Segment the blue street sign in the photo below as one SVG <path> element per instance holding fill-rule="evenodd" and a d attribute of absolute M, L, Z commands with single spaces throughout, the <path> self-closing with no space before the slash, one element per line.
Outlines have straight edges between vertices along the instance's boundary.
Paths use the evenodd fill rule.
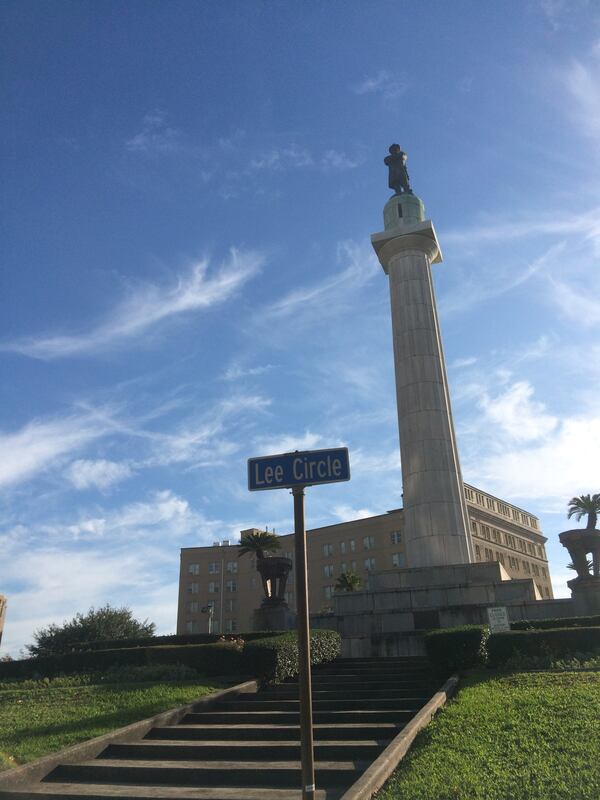
<path fill-rule="evenodd" d="M 295 452 L 248 459 L 248 489 L 252 491 L 315 485 L 350 480 L 349 454 L 347 448 L 335 448 L 326 450 Z"/>

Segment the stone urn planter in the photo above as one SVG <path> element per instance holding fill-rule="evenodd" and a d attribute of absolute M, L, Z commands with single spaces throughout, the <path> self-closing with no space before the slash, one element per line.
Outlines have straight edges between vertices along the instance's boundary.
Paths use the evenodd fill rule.
<path fill-rule="evenodd" d="M 577 575 L 574 579 L 567 582 L 572 594 L 573 600 L 580 615 L 600 613 L 600 530 L 593 528 L 567 530 L 559 534 L 559 539 L 561 543 L 568 551 Z M 589 556 L 591 556 L 591 569 L 589 565 Z"/>
<path fill-rule="evenodd" d="M 257 569 L 260 573 L 264 592 L 264 597 L 261 605 L 270 607 L 279 606 L 288 607 L 285 598 L 285 591 L 289 573 L 292 567 L 292 560 L 287 558 L 275 556 L 257 559 Z"/>

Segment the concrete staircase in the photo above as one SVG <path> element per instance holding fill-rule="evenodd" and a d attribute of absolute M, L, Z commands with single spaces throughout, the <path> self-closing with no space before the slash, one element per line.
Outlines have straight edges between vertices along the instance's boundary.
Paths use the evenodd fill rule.
<path fill-rule="evenodd" d="M 290 681 L 272 688 L 223 700 L 215 707 L 185 716 L 178 725 L 152 728 L 144 739 L 110 744 L 94 760 L 58 765 L 40 782 L 22 789 L 0 792 L 0 798 L 59 800 L 81 798 L 88 800 L 139 798 L 159 800 L 294 800 L 301 797 L 300 749 L 297 683 Z M 313 669 L 313 711 L 317 800 L 339 799 L 421 707 L 430 699 L 437 687 L 425 660 L 417 658 L 391 658 L 383 659 L 343 659 Z"/>

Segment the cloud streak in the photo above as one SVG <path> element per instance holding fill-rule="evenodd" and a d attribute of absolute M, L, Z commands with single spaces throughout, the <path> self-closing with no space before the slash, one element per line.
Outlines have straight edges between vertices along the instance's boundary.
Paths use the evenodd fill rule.
<path fill-rule="evenodd" d="M 76 334 L 60 334 L 22 339 L 0 345 L 0 350 L 8 351 L 43 360 L 49 360 L 100 352 L 147 333 L 149 329 L 176 317 L 208 309 L 227 300 L 260 269 L 264 262 L 264 257 L 256 252 L 242 252 L 232 248 L 228 259 L 213 274 L 209 270 L 209 262 L 205 260 L 195 263 L 186 275 L 179 276 L 171 286 L 144 284 L 123 301 L 100 323 L 89 331 Z"/>

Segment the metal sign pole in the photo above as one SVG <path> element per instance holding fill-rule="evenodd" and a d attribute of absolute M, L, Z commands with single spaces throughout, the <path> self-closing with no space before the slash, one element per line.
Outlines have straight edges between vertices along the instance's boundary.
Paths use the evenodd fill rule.
<path fill-rule="evenodd" d="M 295 565 L 299 662 L 299 702 L 302 782 L 302 800 L 314 800 L 315 793 L 314 755 L 313 748 L 312 696 L 311 685 L 309 620 L 306 547 L 306 538 L 304 514 L 304 486 L 293 487 L 295 535 Z"/>

